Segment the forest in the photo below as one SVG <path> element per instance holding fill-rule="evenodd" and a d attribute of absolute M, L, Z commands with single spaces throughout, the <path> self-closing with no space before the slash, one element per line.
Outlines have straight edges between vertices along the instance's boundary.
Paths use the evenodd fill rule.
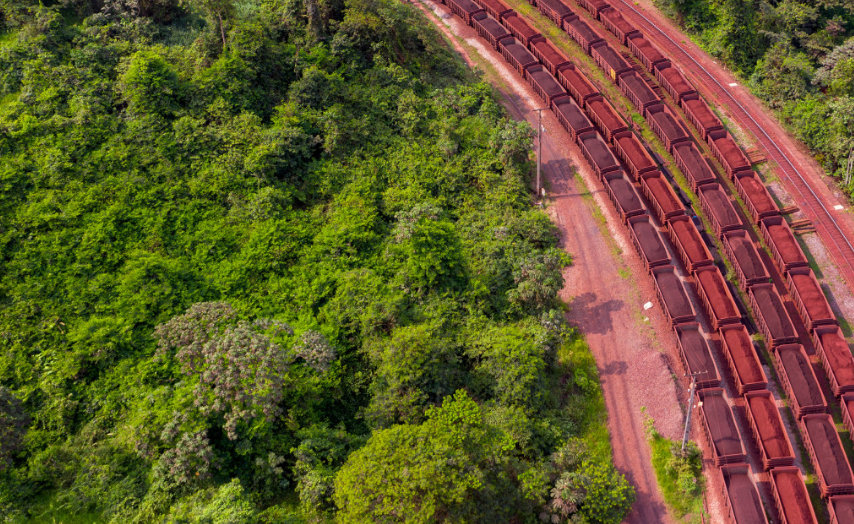
<path fill-rule="evenodd" d="M 745 80 L 746 85 L 773 110 L 795 136 L 806 144 L 827 173 L 843 182 L 849 158 L 854 147 L 854 3 L 850 0 L 821 0 L 802 2 L 795 0 L 656 0 L 657 4 L 680 23 L 705 50 L 719 58 Z M 844 191 L 854 198 L 854 180 L 850 180 Z"/>
<path fill-rule="evenodd" d="M 530 204 L 531 128 L 508 119 L 491 88 L 470 72 L 412 7 L 394 0 L 0 0 L 0 519 L 1 523 L 427 523 L 619 523 L 634 500 L 633 488 L 612 465 L 596 366 L 580 334 L 564 322 L 561 272 L 570 262 L 547 215 Z"/>

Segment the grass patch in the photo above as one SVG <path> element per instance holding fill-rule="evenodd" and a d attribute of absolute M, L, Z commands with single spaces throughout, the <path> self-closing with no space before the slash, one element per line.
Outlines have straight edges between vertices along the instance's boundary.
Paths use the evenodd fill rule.
<path fill-rule="evenodd" d="M 656 478 L 666 504 L 677 517 L 685 517 L 682 522 L 699 523 L 704 513 L 703 496 L 705 489 L 705 480 L 702 474 L 702 453 L 694 442 L 689 441 L 684 454 L 680 451 L 681 443 L 673 441 L 662 436 L 655 430 L 652 418 L 646 417 L 645 426 L 651 449 L 652 463 Z"/>
<path fill-rule="evenodd" d="M 67 506 L 56 501 L 54 496 L 50 496 L 44 500 L 44 504 L 39 506 L 36 514 L 23 521 L 29 524 L 99 524 L 105 521 L 99 513 L 82 513 L 75 511 L 70 511 Z"/>

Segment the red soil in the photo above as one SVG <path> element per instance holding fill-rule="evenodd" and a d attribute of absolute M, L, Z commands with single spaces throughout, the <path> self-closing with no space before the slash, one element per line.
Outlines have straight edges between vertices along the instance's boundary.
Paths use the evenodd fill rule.
<path fill-rule="evenodd" d="M 791 230 L 785 221 L 782 217 L 771 217 L 762 221 L 768 233 L 770 242 L 774 244 L 774 248 L 779 255 L 783 264 L 788 268 L 793 264 L 807 266 L 808 262 L 803 252 L 795 239 Z"/>
<path fill-rule="evenodd" d="M 607 100 L 600 96 L 587 100 L 586 105 L 588 113 L 591 117 L 598 125 L 600 129 L 607 139 L 610 139 L 613 134 L 627 129 L 627 125 Z"/>
<path fill-rule="evenodd" d="M 826 298 L 811 271 L 801 274 L 793 271 L 789 275 L 793 293 L 797 294 L 801 303 L 804 305 L 810 320 L 835 319 L 835 316 L 831 310 Z"/>
<path fill-rule="evenodd" d="M 556 67 L 569 62 L 568 58 L 552 46 L 548 41 L 543 39 L 533 43 L 531 47 L 533 52 L 540 57 L 542 62 L 546 65 L 553 74 L 557 72 L 553 69 Z"/>
<path fill-rule="evenodd" d="M 771 471 L 771 479 L 777 491 L 779 502 L 785 515 L 787 524 L 806 524 L 817 523 L 805 484 L 798 468 L 781 468 Z"/>
<path fill-rule="evenodd" d="M 781 458 L 791 456 L 792 450 L 786 431 L 782 424 L 778 409 L 772 396 L 755 395 L 746 397 L 746 405 L 752 415 L 766 455 L 770 459 Z"/>
<path fill-rule="evenodd" d="M 732 328 L 726 327 L 720 330 L 720 334 L 726 350 L 730 355 L 735 367 L 734 373 L 738 375 L 739 380 L 743 384 L 767 383 L 767 378 L 764 373 L 749 335 L 743 324 Z"/>
<path fill-rule="evenodd" d="M 727 171 L 731 172 L 750 167 L 750 163 L 740 148 L 726 131 L 717 131 L 709 134 L 709 141 L 713 148 L 717 150 L 722 158 L 722 162 Z"/>
<path fill-rule="evenodd" d="M 696 227 L 693 223 L 690 218 L 686 217 L 684 219 L 678 218 L 670 220 L 668 224 L 672 239 L 681 253 L 687 258 L 691 265 L 695 265 L 699 263 L 712 262 L 711 255 L 702 239 Z"/>
<path fill-rule="evenodd" d="M 642 187 L 645 187 L 645 193 L 653 199 L 664 215 L 666 217 L 683 212 L 684 208 L 674 192 L 670 184 L 659 171 L 655 171 L 641 175 L 641 181 Z M 659 216 L 659 219 L 663 221 L 663 217 Z"/>
<path fill-rule="evenodd" d="M 777 356 L 782 367 L 785 371 L 787 379 L 791 389 L 790 394 L 794 396 L 798 404 L 801 408 L 824 405 L 825 401 L 810 362 L 801 345 L 795 344 L 790 344 L 777 347 Z"/>
<path fill-rule="evenodd" d="M 778 212 L 778 208 L 768 192 L 765 186 L 754 171 L 750 171 L 748 175 L 737 177 L 735 182 L 741 196 L 749 202 L 756 214 L 760 217 L 770 214 L 774 214 Z"/>
<path fill-rule="evenodd" d="M 697 95 L 690 95 L 687 97 L 683 98 L 681 104 L 684 110 L 691 120 L 698 124 L 704 137 L 709 131 L 722 126 L 721 122 L 712 111 L 704 100 Z"/>
<path fill-rule="evenodd" d="M 558 73 L 558 78 L 566 89 L 572 93 L 576 101 L 580 104 L 589 97 L 599 93 L 598 89 L 578 70 L 573 65 L 562 67 Z"/>
<path fill-rule="evenodd" d="M 834 326 L 833 331 L 817 329 L 817 337 L 820 344 L 820 350 L 824 355 L 832 371 L 836 381 L 841 386 L 849 386 L 854 384 L 854 359 L 847 343 L 843 337 L 839 328 Z"/>
<path fill-rule="evenodd" d="M 655 163 L 646 150 L 633 133 L 629 132 L 616 133 L 614 139 L 615 147 L 623 152 L 624 157 L 631 166 L 634 172 L 641 173 L 655 167 Z"/>
<path fill-rule="evenodd" d="M 695 273 L 695 277 L 712 310 L 715 318 L 719 320 L 724 320 L 734 318 L 741 318 L 737 307 L 722 275 L 717 267 L 711 266 L 711 267 L 698 269 Z"/>

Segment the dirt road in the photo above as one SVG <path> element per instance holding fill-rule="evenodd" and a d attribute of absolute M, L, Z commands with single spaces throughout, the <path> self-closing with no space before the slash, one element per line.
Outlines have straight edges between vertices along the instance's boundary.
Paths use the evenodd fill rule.
<path fill-rule="evenodd" d="M 561 230 L 564 247 L 574 257 L 574 265 L 565 271 L 566 285 L 560 296 L 570 304 L 569 320 L 585 334 L 599 368 L 607 409 L 615 465 L 636 488 L 638 500 L 626 522 L 650 524 L 674 522 L 664 506 L 651 465 L 650 450 L 644 433 L 642 407 L 655 420 L 658 431 L 671 438 L 679 436 L 682 414 L 676 390 L 666 358 L 658 349 L 660 343 L 673 344 L 672 337 L 657 306 L 645 312 L 643 304 L 654 299 L 654 292 L 638 258 L 631 249 L 624 229 L 602 191 L 587 192 L 587 187 L 598 188 L 592 173 L 569 137 L 547 110 L 543 115 L 543 175 L 549 190 L 548 211 Z M 426 1 L 417 5 L 448 38 L 454 47 L 470 65 L 487 63 L 495 72 L 505 105 L 515 119 L 528 119 L 536 129 L 538 115 L 532 110 L 543 106 L 528 85 L 521 82 L 499 54 L 484 44 L 474 31 L 441 6 Z M 666 341 L 655 340 L 656 333 L 669 337 Z"/>

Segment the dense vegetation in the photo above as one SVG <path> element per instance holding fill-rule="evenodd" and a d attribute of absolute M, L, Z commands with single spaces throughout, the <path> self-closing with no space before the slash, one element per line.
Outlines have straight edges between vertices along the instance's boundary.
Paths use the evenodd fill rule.
<path fill-rule="evenodd" d="M 854 146 L 854 3 L 850 0 L 821 0 L 814 2 L 801 2 L 793 0 L 658 0 L 711 54 L 718 57 L 744 78 L 753 92 L 769 104 L 796 135 L 808 145 L 827 172 L 838 178 L 844 177 L 850 152 Z M 854 196 L 854 181 L 845 189 Z"/>
<path fill-rule="evenodd" d="M 507 119 L 488 87 L 471 77 L 412 8 L 391 0 L 188 0 L 65 0 L 60 3 L 0 0 L 0 380 L 0 522 L 230 523 L 327 521 L 356 522 L 619 522 L 633 499 L 632 489 L 611 465 L 595 368 L 581 338 L 565 324 L 557 295 L 568 258 L 557 246 L 557 234 L 545 214 L 529 206 L 530 129 Z"/>

